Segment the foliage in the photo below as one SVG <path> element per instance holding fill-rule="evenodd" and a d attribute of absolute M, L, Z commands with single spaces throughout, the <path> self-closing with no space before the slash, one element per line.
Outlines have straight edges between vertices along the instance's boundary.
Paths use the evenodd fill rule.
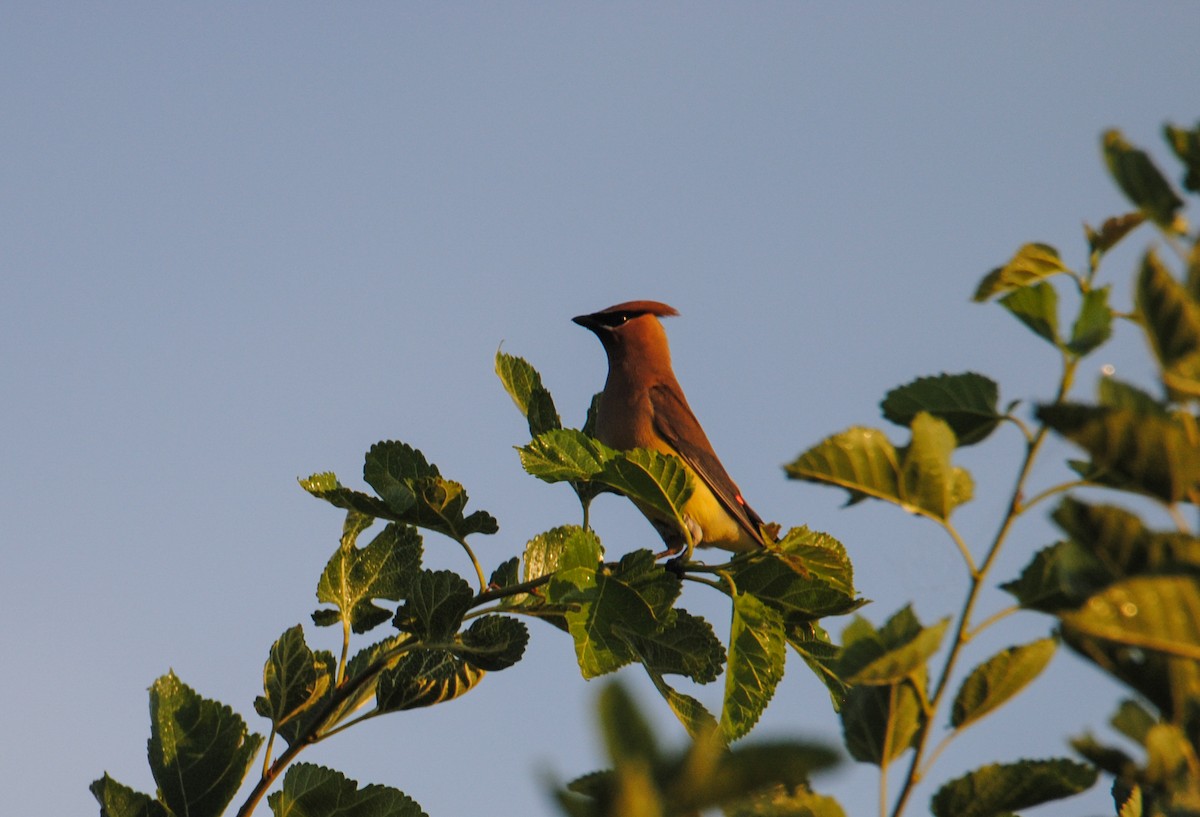
<path fill-rule="evenodd" d="M 1193 814 L 1200 810 L 1200 545 L 1182 509 L 1200 500 L 1200 432 L 1196 423 L 1200 389 L 1200 236 L 1188 234 L 1183 200 L 1147 154 L 1112 130 L 1103 136 L 1102 149 L 1110 174 L 1136 210 L 1084 229 L 1088 251 L 1085 269 L 1077 271 L 1048 243 L 1028 243 L 982 279 L 973 296 L 979 302 L 993 300 L 1053 349 L 1061 364 L 1054 400 L 1033 406 L 1032 421 L 1015 413 L 1019 400 L 1000 410 L 998 384 L 975 372 L 920 378 L 889 393 L 882 403 L 883 417 L 910 430 L 910 442 L 896 446 L 877 428 L 851 428 L 810 447 L 785 468 L 790 477 L 846 489 L 851 504 L 872 497 L 926 518 L 943 529 L 968 568 L 966 601 L 956 617 L 926 628 L 906 607 L 878 628 L 858 618 L 845 631 L 835 670 L 851 687 L 841 714 L 848 750 L 857 760 L 878 765 L 885 784 L 891 763 L 907 755 L 908 763 L 890 813 L 902 814 L 915 787 L 951 741 L 1020 692 L 1044 670 L 1061 642 L 1130 688 L 1137 698 L 1123 703 L 1112 725 L 1146 754 L 1144 764 L 1086 734 L 1071 741 L 1088 765 L 1062 758 L 991 764 L 941 786 L 930 803 L 934 815 L 1000 815 L 1076 793 L 1092 785 L 1099 770 L 1114 775 L 1115 810 L 1123 816 Z M 1007 423 L 1017 430 L 1024 455 L 994 538 L 980 546 L 966 541 L 951 516 L 970 496 L 971 477 L 951 462 L 957 448 L 994 441 L 993 432 Z M 1093 403 L 1070 397 L 1078 363 L 1108 341 L 1119 318 L 1140 326 L 1154 358 L 1159 394 L 1106 376 Z M 1002 547 L 1009 546 L 1018 520 L 1054 498 L 1058 503 L 1051 515 L 1065 537 L 1039 550 L 1019 576 L 1001 585 L 1015 598 L 1015 606 L 977 621 L 975 608 Z M 1144 224 L 1158 228 L 1160 240 L 1183 263 L 1183 275 L 1173 275 L 1157 247 L 1144 251 L 1135 279 L 1133 309 L 1120 315 L 1111 304 L 1112 285 L 1099 283 L 1100 264 L 1110 250 Z M 1002 649 L 963 675 L 957 670 L 972 639 L 1017 608 L 1051 615 L 1047 637 Z M 1045 440 L 1055 434 L 1081 450 L 1086 459 L 1069 462 L 1073 477 L 1035 489 Z M 1166 127 L 1167 142 L 1184 164 L 1184 188 L 1196 193 L 1200 131 Z M 1083 488 L 1106 489 L 1133 502 L 1149 500 L 1171 527 L 1158 530 L 1129 509 L 1084 499 L 1074 493 Z M 947 705 L 949 730 L 935 748 L 930 743 Z M 1060 320 L 1060 301 L 1073 301 L 1077 313 L 1069 324 Z M 890 809 L 881 793 L 881 814 Z"/>
<path fill-rule="evenodd" d="M 715 564 L 678 558 L 665 564 L 646 549 L 611 559 L 589 524 L 589 504 L 602 491 L 622 494 L 686 531 L 682 510 L 696 478 L 681 460 L 648 450 L 614 451 L 593 438 L 594 404 L 580 429 L 566 427 L 538 371 L 523 359 L 498 352 L 495 371 L 527 423 L 530 440 L 517 448 L 519 464 L 534 478 L 571 487 L 582 517 L 533 536 L 522 551 L 485 571 L 471 542 L 499 529 L 489 512 L 467 509 L 469 495 L 414 447 L 400 441 L 379 441 L 365 455 L 362 478 L 371 492 L 346 487 L 330 472 L 300 480 L 305 491 L 344 512 L 341 536 L 317 582 L 313 626 L 333 629 L 338 651 L 310 648 L 303 625 L 287 628 L 269 649 L 255 712 L 267 721 L 264 738 L 224 704 L 205 699 L 169 672 L 151 687 L 149 763 L 158 790 L 140 794 L 106 775 L 91 785 L 103 816 L 224 815 L 263 748 L 262 769 L 236 814 L 249 815 L 265 797 L 274 815 L 423 815 L 411 798 L 390 786 L 360 785 L 331 769 L 295 761 L 302 751 L 363 720 L 451 701 L 521 660 L 528 640 L 527 619 L 539 619 L 570 637 L 581 677 L 594 679 L 628 667 L 644 671 L 690 739 L 680 751 L 665 751 L 635 704 L 615 681 L 599 697 L 600 724 L 612 765 L 555 791 L 568 815 L 692 815 L 715 807 L 734 817 L 843 814 L 835 800 L 810 789 L 809 775 L 836 762 L 831 749 L 802 742 L 740 743 L 756 726 L 783 677 L 790 651 L 827 686 L 850 756 L 880 769 L 881 813 L 899 817 L 945 747 L 1033 683 L 1063 644 L 1130 688 L 1111 725 L 1143 754 L 1141 760 L 1088 734 L 1071 741 L 1080 758 L 1015 759 L 989 764 L 941 785 L 930 802 L 932 814 L 996 817 L 1083 791 L 1103 772 L 1114 776 L 1115 811 L 1123 817 L 1200 812 L 1200 541 L 1187 526 L 1183 509 L 1200 499 L 1200 239 L 1188 234 L 1181 197 L 1147 154 L 1113 131 L 1103 136 L 1104 161 L 1136 210 L 1085 230 L 1087 264 L 1079 272 L 1048 243 L 1027 243 L 977 285 L 975 301 L 994 301 L 1054 350 L 1062 366 L 1054 398 L 1018 415 L 1019 400 L 1001 407 L 999 384 L 976 372 L 920 377 L 889 392 L 880 404 L 884 418 L 908 431 L 900 443 L 879 429 L 855 427 L 821 440 L 785 466 L 788 478 L 845 489 L 851 504 L 875 499 L 916 515 L 943 530 L 968 569 L 968 588 L 961 610 L 927 625 L 907 605 L 878 625 L 856 614 L 834 645 L 822 622 L 862 607 L 844 545 L 828 534 L 794 526 L 769 547 Z M 956 512 L 975 495 L 974 480 L 954 459 L 964 445 L 996 445 L 1011 430 L 1024 455 L 992 540 L 969 543 L 955 523 Z M 1090 403 L 1070 396 L 1078 364 L 1110 340 L 1115 320 L 1142 327 L 1158 374 L 1157 392 L 1108 378 Z M 1014 606 L 978 620 L 976 604 L 1019 520 L 1052 500 L 1061 539 L 1035 552 L 1024 571 L 1003 584 Z M 1151 248 L 1141 256 L 1131 311 L 1118 314 L 1098 270 L 1108 252 L 1141 227 L 1157 229 L 1166 250 Z M 1048 616 L 1046 637 L 1007 647 L 961 672 L 972 639 L 1019 608 Z M 1084 452 L 1064 481 L 1036 487 L 1045 441 L 1054 434 Z M 709 621 L 679 606 L 684 581 L 728 599 L 727 640 Z M 1184 166 L 1183 189 L 1198 193 L 1200 129 L 1166 128 L 1167 142 Z M 430 570 L 422 562 L 430 532 L 460 548 L 468 570 Z M 1081 488 L 1102 489 L 1162 510 L 1169 527 L 1155 527 L 1132 510 L 1080 497 Z M 723 678 L 715 709 L 678 688 L 676 677 L 702 687 Z M 897 794 L 887 801 L 888 771 L 907 757 Z M 1072 321 L 1060 321 L 1060 301 L 1075 304 Z M 1168 252 L 1181 258 L 1181 276 L 1163 258 Z"/>

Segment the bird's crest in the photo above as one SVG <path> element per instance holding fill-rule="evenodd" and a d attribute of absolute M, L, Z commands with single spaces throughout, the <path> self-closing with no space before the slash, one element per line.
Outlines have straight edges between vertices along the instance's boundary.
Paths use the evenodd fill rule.
<path fill-rule="evenodd" d="M 614 305 L 595 314 L 618 313 L 649 314 L 661 317 L 677 316 L 679 311 L 664 303 L 651 300 L 635 300 Z"/>

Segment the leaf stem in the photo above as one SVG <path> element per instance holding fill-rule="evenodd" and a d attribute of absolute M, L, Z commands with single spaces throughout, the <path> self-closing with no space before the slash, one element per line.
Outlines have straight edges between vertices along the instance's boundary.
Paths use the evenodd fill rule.
<path fill-rule="evenodd" d="M 455 537 L 455 541 L 461 546 L 468 556 L 476 572 L 479 583 L 481 593 L 486 592 L 488 585 L 482 568 L 472 549 L 466 541 L 464 537 Z"/>
<path fill-rule="evenodd" d="M 1021 497 L 1035 461 L 1050 429 L 1043 422 L 1027 443 L 1025 455 L 1013 487 L 1006 512 L 978 570 L 972 572 L 969 589 L 956 625 L 956 632 L 930 700 L 931 711 L 936 711 L 949 687 L 950 679 L 962 650 L 971 635 L 971 617 L 986 579 L 1010 530 L 1021 512 Z M 899 817 L 923 772 L 923 762 L 931 731 L 933 717 L 927 717 L 920 726 L 914 740 L 914 750 L 905 780 L 892 811 L 892 817 Z M 1078 360 L 1064 353 L 1062 374 L 1055 400 L 1055 404 L 1063 402 L 1071 388 Z"/>

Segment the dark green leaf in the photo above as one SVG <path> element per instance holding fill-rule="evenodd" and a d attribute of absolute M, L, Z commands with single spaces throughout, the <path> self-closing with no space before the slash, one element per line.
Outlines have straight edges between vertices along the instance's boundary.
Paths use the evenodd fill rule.
<path fill-rule="evenodd" d="M 828 690 L 834 711 L 839 713 L 845 701 L 848 686 L 838 674 L 837 669 L 838 647 L 834 645 L 825 630 L 813 622 L 787 622 L 785 629 L 788 643 L 805 662 L 812 671 Z"/>
<path fill-rule="evenodd" d="M 513 557 L 501 563 L 494 571 L 489 578 L 489 587 L 505 589 L 520 582 L 520 557 Z"/>
<path fill-rule="evenodd" d="M 406 710 L 430 706 L 447 701 L 465 694 L 477 685 L 484 675 L 484 671 L 446 649 L 419 649 L 402 654 L 394 664 L 380 674 L 376 694 L 378 709 L 383 712 Z"/>
<path fill-rule="evenodd" d="M 724 751 L 711 740 L 707 746 L 698 741 L 682 765 L 682 773 L 665 788 L 665 799 L 672 807 L 672 814 L 684 815 L 697 814 L 702 809 L 719 805 L 742 802 L 753 794 L 781 788 L 787 790 L 806 789 L 810 774 L 836 765 L 839 756 L 827 747 L 796 742 L 758 742 Z M 806 812 L 784 812 L 792 816 Z"/>
<path fill-rule="evenodd" d="M 642 635 L 627 632 L 627 637 L 638 656 L 639 661 L 650 671 L 659 675 L 682 675 L 698 683 L 705 684 L 716 680 L 726 659 L 724 648 L 707 621 L 679 608 L 668 624 L 658 631 Z"/>
<path fill-rule="evenodd" d="M 262 736 L 249 733 L 242 718 L 227 706 L 200 696 L 182 682 L 171 672 L 155 681 L 150 690 L 151 736 L 148 745 L 149 762 L 162 801 L 174 814 L 195 817 L 219 817 L 237 792 L 262 742 Z"/>
<path fill-rule="evenodd" d="M 161 803 L 116 781 L 106 773 L 103 777 L 94 781 L 89 788 L 93 795 L 100 805 L 100 817 L 169 817 L 167 810 Z"/>
<path fill-rule="evenodd" d="M 396 441 L 384 441 L 375 444 L 367 453 L 364 468 L 364 480 L 374 488 L 387 505 L 390 518 L 439 532 L 458 540 L 476 533 L 493 534 L 499 529 L 496 520 L 482 510 L 463 516 L 468 497 L 462 484 L 442 478 L 436 466 L 428 463 L 421 452 L 404 443 Z"/>
<path fill-rule="evenodd" d="M 311 764 L 297 763 L 291 767 L 285 775 L 282 788 L 268 797 L 268 803 L 275 817 L 427 817 L 420 807 L 403 792 L 387 786 L 372 784 L 359 788 L 356 782 L 335 771 Z"/>
<path fill-rule="evenodd" d="M 1135 306 L 1153 350 L 1162 367 L 1162 379 L 1170 394 L 1186 399 L 1200 396 L 1200 310 L 1183 285 L 1174 279 L 1151 250 L 1144 255 L 1141 270 L 1136 283 Z"/>
<path fill-rule="evenodd" d="M 531 437 L 535 437 L 546 431 L 562 427 L 550 393 L 543 386 L 540 374 L 522 358 L 498 352 L 495 359 L 495 370 L 504 387 L 528 422 Z"/>
<path fill-rule="evenodd" d="M 806 573 L 831 587 L 844 596 L 852 598 L 856 596 L 853 580 L 853 566 L 842 543 L 827 533 L 810 530 L 806 525 L 789 530 L 776 545 L 785 561 L 796 566 L 797 571 Z"/>
<path fill-rule="evenodd" d="M 1200 476 L 1200 448 L 1190 442 L 1183 426 L 1174 420 L 1127 410 L 1072 404 L 1056 404 L 1038 407 L 1037 414 L 1040 420 L 1087 451 L 1091 456 L 1093 465 L 1108 481 L 1174 503 L 1190 497 Z"/>
<path fill-rule="evenodd" d="M 1013 595 L 1023 608 L 1052 613 L 1076 606 L 1094 592 L 1112 581 L 1112 575 L 1097 558 L 1076 542 L 1068 541 L 1057 543 L 1038 552 L 1017 579 L 1001 585 L 1001 589 Z"/>
<path fill-rule="evenodd" d="M 926 412 L 948 423 L 961 447 L 982 441 L 993 431 L 1001 418 L 997 408 L 998 388 L 995 382 L 979 374 L 967 372 L 960 374 L 944 374 L 920 378 L 888 392 L 881 404 L 883 416 L 891 422 L 908 427 L 919 412 Z"/>
<path fill-rule="evenodd" d="M 1109 218 L 1104 221 L 1098 231 L 1085 224 L 1085 232 L 1093 258 L 1093 267 L 1097 264 L 1100 257 L 1145 221 L 1145 216 L 1140 212 L 1134 212 Z"/>
<path fill-rule="evenodd" d="M 847 749 L 856 760 L 883 767 L 892 762 L 910 747 L 923 721 L 921 705 L 916 689 L 911 683 L 906 682 L 890 686 L 863 686 L 850 688 L 840 713 L 843 727 L 843 737 Z"/>
<path fill-rule="evenodd" d="M 1037 243 L 1023 245 L 1007 264 L 993 270 L 981 281 L 972 299 L 980 303 L 997 294 L 1008 292 L 1037 283 L 1047 277 L 1069 271 L 1062 262 L 1056 249 L 1048 245 Z"/>
<path fill-rule="evenodd" d="M 850 587 L 848 593 L 842 576 L 836 576 L 833 582 L 809 568 L 807 561 L 795 552 L 769 550 L 758 552 L 732 563 L 730 573 L 739 591 L 753 595 L 790 618 L 816 619 L 829 615 L 843 614 L 861 605 Z M 815 556 L 827 556 L 831 553 L 817 547 Z"/>
<path fill-rule="evenodd" d="M 1193 660 L 1200 660 L 1200 577 L 1190 575 L 1176 576 L 1134 576 L 1115 583 L 1091 598 L 1079 610 L 1061 613 L 1063 625 L 1076 633 L 1136 648 L 1161 652 Z"/>
<path fill-rule="evenodd" d="M 273 645 L 264 668 L 264 695 L 256 699 L 255 708 L 258 714 L 269 719 L 276 728 L 299 715 L 319 701 L 329 689 L 332 678 L 305 641 L 302 628 L 297 625 L 285 631 Z"/>
<path fill-rule="evenodd" d="M 723 706 L 720 722 L 726 740 L 733 741 L 749 733 L 767 706 L 784 671 L 786 643 L 781 614 L 752 595 L 741 593 L 733 597 L 733 615 L 730 629 L 728 662 Z"/>
<path fill-rule="evenodd" d="M 351 539 L 346 539 L 327 564 L 318 582 L 317 597 L 320 602 L 336 605 L 337 611 L 319 611 L 312 616 L 317 624 L 323 626 L 348 621 L 354 632 L 362 633 L 388 620 L 391 612 L 372 603 L 373 599 L 399 600 L 403 599 L 409 585 L 419 570 L 422 556 L 422 541 L 416 530 L 408 526 L 389 523 L 365 548 L 355 548 Z"/>
<path fill-rule="evenodd" d="M 1103 134 L 1103 153 L 1111 175 L 1126 197 L 1149 219 L 1164 229 L 1181 231 L 1175 217 L 1184 204 L 1146 153 L 1130 145 L 1117 130 L 1109 130 Z"/>
<path fill-rule="evenodd" d="M 427 643 L 447 643 L 453 639 L 471 605 L 473 594 L 468 583 L 457 574 L 446 570 L 434 571 L 422 570 L 410 585 L 406 600 L 396 613 L 394 624 L 402 631 L 411 633 Z"/>
<path fill-rule="evenodd" d="M 1106 286 L 1089 290 L 1083 296 L 1078 317 L 1073 325 L 1070 339 L 1066 347 L 1075 354 L 1082 357 L 1097 348 L 1110 338 L 1112 330 L 1113 312 L 1108 302 L 1110 287 Z"/>
<path fill-rule="evenodd" d="M 1100 405 L 1112 408 L 1132 410 L 1136 413 L 1149 414 L 1161 417 L 1167 417 L 1169 413 L 1163 403 L 1142 389 L 1111 377 L 1104 377 L 1099 380 L 1098 397 Z"/>
<path fill-rule="evenodd" d="M 600 721 L 609 758 L 618 766 L 633 763 L 643 763 L 651 767 L 659 762 L 659 749 L 649 724 L 630 696 L 620 684 L 610 683 L 602 689 L 599 698 Z"/>
<path fill-rule="evenodd" d="M 1164 135 L 1168 143 L 1177 156 L 1185 166 L 1185 173 L 1183 181 L 1184 188 L 1194 193 L 1200 193 L 1200 124 L 1189 130 L 1169 125 L 1164 125 Z"/>
<path fill-rule="evenodd" d="M 1044 638 L 1028 644 L 1003 650 L 975 668 L 962 683 L 952 708 L 951 723 L 954 728 L 961 728 L 978 720 L 1002 705 L 1016 695 L 1045 669 L 1057 648 L 1053 638 Z"/>
<path fill-rule="evenodd" d="M 1129 755 L 1119 749 L 1099 743 L 1090 733 L 1069 739 L 1071 747 L 1088 761 L 1101 770 L 1115 777 L 1130 778 L 1135 772 L 1137 765 Z"/>
<path fill-rule="evenodd" d="M 528 631 L 524 623 L 507 616 L 487 615 L 476 619 L 461 635 L 461 645 L 456 651 L 470 663 L 484 671 L 498 671 L 508 668 L 521 659 L 528 642 Z"/>
<path fill-rule="evenodd" d="M 987 765 L 943 785 L 932 799 L 931 809 L 935 817 L 992 817 L 1074 795 L 1094 785 L 1098 773 L 1092 767 L 1064 759 L 1046 760 L 1023 760 L 1015 763 Z"/>
<path fill-rule="evenodd" d="M 1135 701 L 1127 699 L 1121 702 L 1116 711 L 1110 720 L 1111 725 L 1122 734 L 1139 745 L 1144 745 L 1150 729 L 1158 722 L 1156 718 L 1140 704 Z"/>
<path fill-rule="evenodd" d="M 1054 345 L 1059 345 L 1057 292 L 1048 282 L 1039 283 L 1015 289 L 1000 299 L 1000 304 L 1036 334 Z"/>

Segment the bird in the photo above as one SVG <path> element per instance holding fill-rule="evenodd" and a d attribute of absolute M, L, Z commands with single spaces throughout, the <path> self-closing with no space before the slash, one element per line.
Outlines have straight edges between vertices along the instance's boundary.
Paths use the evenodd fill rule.
<path fill-rule="evenodd" d="M 680 559 L 690 559 L 693 546 L 717 548 L 735 552 L 746 552 L 767 547 L 762 518 L 750 507 L 720 461 L 693 412 L 674 373 L 667 337 L 660 318 L 679 315 L 673 307 L 653 300 L 633 300 L 571 319 L 597 336 L 607 354 L 608 375 L 596 406 L 595 435 L 600 442 L 621 452 L 641 447 L 678 457 L 692 475 L 694 490 L 681 510 L 688 534 L 680 530 L 676 522 L 637 504 L 667 545 L 667 555 L 680 554 Z"/>

